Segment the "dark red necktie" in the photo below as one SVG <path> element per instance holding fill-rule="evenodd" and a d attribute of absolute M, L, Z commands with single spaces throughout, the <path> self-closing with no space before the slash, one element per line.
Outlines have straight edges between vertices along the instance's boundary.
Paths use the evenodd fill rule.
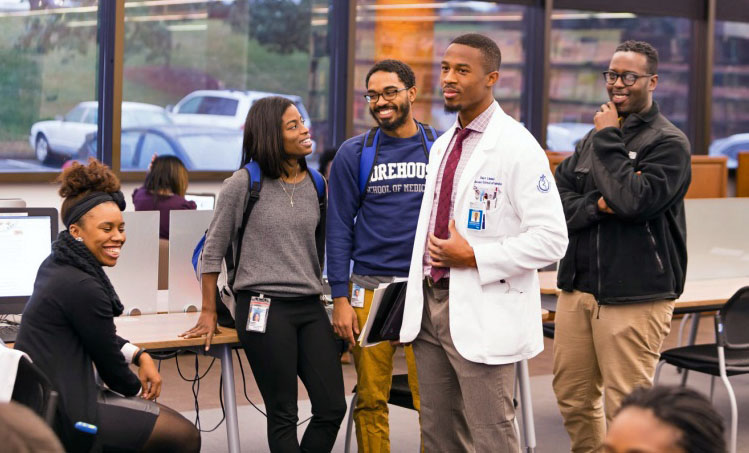
<path fill-rule="evenodd" d="M 453 183 L 456 169 L 462 153 L 462 145 L 465 138 L 470 134 L 471 130 L 466 128 L 461 129 L 457 129 L 454 146 L 447 159 L 443 172 L 434 230 L 434 235 L 438 238 L 443 239 L 447 239 L 449 235 L 449 224 L 451 199 L 453 190 Z M 439 280 L 446 275 L 449 269 L 444 267 L 435 267 L 433 266 L 430 273 L 432 278 L 435 282 Z"/>

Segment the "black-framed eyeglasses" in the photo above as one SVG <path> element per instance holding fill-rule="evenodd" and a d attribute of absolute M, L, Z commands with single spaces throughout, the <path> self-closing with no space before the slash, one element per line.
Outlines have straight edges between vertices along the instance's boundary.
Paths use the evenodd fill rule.
<path fill-rule="evenodd" d="M 625 72 L 620 74 L 616 72 L 612 71 L 605 71 L 602 73 L 606 83 L 611 85 L 615 84 L 618 78 L 621 78 L 622 82 L 625 86 L 631 86 L 635 84 L 637 80 L 643 77 L 651 77 L 655 74 L 648 74 L 640 75 L 633 72 Z"/>
<path fill-rule="evenodd" d="M 365 100 L 369 103 L 376 103 L 379 99 L 381 95 L 385 100 L 389 101 L 394 100 L 397 96 L 399 92 L 404 91 L 410 88 L 403 88 L 399 89 L 395 88 L 390 88 L 385 90 L 381 93 L 373 92 L 369 92 L 364 95 Z"/>

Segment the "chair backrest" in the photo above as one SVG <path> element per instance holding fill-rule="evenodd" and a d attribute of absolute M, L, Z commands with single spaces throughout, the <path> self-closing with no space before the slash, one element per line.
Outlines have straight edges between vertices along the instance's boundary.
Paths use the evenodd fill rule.
<path fill-rule="evenodd" d="M 28 407 L 46 421 L 48 425 L 53 426 L 57 405 L 58 393 L 54 390 L 51 383 L 41 370 L 28 359 L 24 357 L 19 361 L 15 384 L 11 400 L 15 401 Z"/>
<path fill-rule="evenodd" d="M 726 303 L 721 309 L 715 319 L 715 328 L 718 344 L 729 349 L 749 349 L 749 312 L 749 286 L 745 286 L 737 291 Z"/>

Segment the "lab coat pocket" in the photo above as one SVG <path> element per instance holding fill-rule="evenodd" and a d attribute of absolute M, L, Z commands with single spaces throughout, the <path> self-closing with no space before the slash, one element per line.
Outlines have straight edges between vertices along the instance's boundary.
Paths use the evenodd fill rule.
<path fill-rule="evenodd" d="M 484 335 L 484 344 L 488 355 L 510 356 L 524 353 L 531 349 L 531 336 L 527 330 L 530 308 L 530 299 L 526 293 L 507 293 L 505 285 L 499 284 L 496 290 L 484 291 L 482 308 L 483 314 L 479 321 Z"/>

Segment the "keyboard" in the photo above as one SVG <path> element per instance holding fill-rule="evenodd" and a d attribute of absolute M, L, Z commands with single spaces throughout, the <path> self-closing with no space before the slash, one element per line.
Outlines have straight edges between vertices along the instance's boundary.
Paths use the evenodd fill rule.
<path fill-rule="evenodd" d="M 2 325 L 0 328 L 0 338 L 3 342 L 8 343 L 14 343 L 18 334 L 20 326 L 18 325 Z"/>

